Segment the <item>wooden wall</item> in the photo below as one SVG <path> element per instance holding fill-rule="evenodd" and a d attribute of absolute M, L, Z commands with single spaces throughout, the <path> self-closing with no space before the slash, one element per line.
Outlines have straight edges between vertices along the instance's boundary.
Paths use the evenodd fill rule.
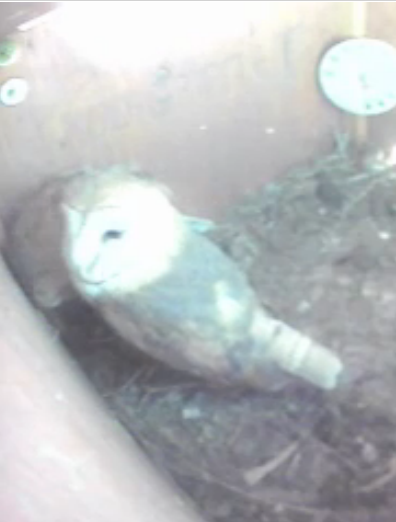
<path fill-rule="evenodd" d="M 382 39 L 396 46 L 396 2 L 367 2 L 367 7 L 368 11 L 367 18 L 367 33 L 370 37 Z M 379 146 L 388 146 L 396 143 L 396 109 L 390 112 L 370 119 L 369 126 L 369 143 L 372 147 Z"/>
<path fill-rule="evenodd" d="M 25 48 L 20 63 L 0 71 L 0 82 L 11 76 L 23 76 L 30 82 L 31 91 L 26 103 L 14 108 L 0 107 L 0 149 L 1 171 L 0 211 L 6 211 L 19 195 L 43 178 L 88 164 L 100 166 L 136 159 L 172 187 L 182 208 L 191 213 L 217 217 L 243 194 L 257 187 L 320 150 L 329 146 L 333 129 L 342 128 L 345 123 L 341 114 L 324 101 L 316 86 L 315 69 L 320 55 L 327 46 L 351 34 L 351 2 L 259 2 L 263 6 L 246 23 L 241 35 L 194 56 L 177 57 L 167 56 L 138 74 L 125 67 L 110 71 L 87 60 L 58 35 L 54 25 L 49 22 L 19 36 Z M 381 9 L 392 15 L 396 9 L 391 3 Z M 160 38 L 153 33 L 153 41 L 160 47 Z M 227 17 L 227 2 L 224 2 L 224 17 Z M 139 49 L 131 48 L 130 53 L 139 53 Z"/>
<path fill-rule="evenodd" d="M 7 38 L 18 26 L 36 19 L 46 14 L 57 6 L 57 2 L 27 2 L 14 1 L 10 2 L 0 2 L 0 38 Z"/>

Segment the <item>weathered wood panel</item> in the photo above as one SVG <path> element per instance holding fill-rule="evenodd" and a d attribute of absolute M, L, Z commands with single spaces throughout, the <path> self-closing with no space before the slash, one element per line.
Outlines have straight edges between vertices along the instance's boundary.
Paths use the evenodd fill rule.
<path fill-rule="evenodd" d="M 245 23 L 241 35 L 197 55 L 174 59 L 169 55 L 139 74 L 124 67 L 110 71 L 92 64 L 60 38 L 51 22 L 22 36 L 26 50 L 20 63 L 0 71 L 0 81 L 12 75 L 26 77 L 31 85 L 30 99 L 16 109 L 0 108 L 0 155 L 2 167 L 0 210 L 6 210 L 18 194 L 45 177 L 88 164 L 100 166 L 135 158 L 172 186 L 182 207 L 191 212 L 217 216 L 242 194 L 257 187 L 328 144 L 333 127 L 342 123 L 341 114 L 324 101 L 316 86 L 315 68 L 320 55 L 329 44 L 350 34 L 350 2 L 259 2 L 264 7 Z M 153 33 L 153 39 L 161 47 L 161 40 Z M 224 17 L 227 17 L 227 2 L 224 2 Z M 140 53 L 134 47 L 130 53 Z"/>

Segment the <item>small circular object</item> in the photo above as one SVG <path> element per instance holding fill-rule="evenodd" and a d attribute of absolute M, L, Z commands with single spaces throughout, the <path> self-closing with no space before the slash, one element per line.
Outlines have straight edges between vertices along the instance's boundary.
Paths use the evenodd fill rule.
<path fill-rule="evenodd" d="M 19 104 L 25 100 L 28 93 L 29 87 L 27 81 L 21 78 L 13 78 L 6 81 L 0 88 L 0 100 L 3 105 L 10 106 L 14 106 Z"/>
<path fill-rule="evenodd" d="M 0 67 L 4 67 L 10 65 L 14 63 L 18 60 L 20 53 L 20 48 L 17 43 L 10 41 L 4 41 L 0 43 Z"/>
<path fill-rule="evenodd" d="M 377 115 L 390 111 L 396 106 L 396 49 L 391 45 L 380 40 L 365 38 L 354 38 L 342 42 L 334 46 L 327 51 L 321 60 L 318 71 L 319 83 L 326 97 L 337 107 L 349 113 L 366 116 Z"/>

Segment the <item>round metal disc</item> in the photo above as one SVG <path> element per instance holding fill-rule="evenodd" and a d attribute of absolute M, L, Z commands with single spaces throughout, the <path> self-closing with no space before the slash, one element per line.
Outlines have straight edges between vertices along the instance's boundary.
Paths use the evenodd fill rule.
<path fill-rule="evenodd" d="M 0 43 L 0 67 L 5 67 L 10 65 L 14 63 L 18 60 L 20 53 L 20 49 L 16 42 L 9 41 L 5 41 Z"/>
<path fill-rule="evenodd" d="M 320 63 L 318 73 L 320 86 L 328 99 L 339 108 L 352 114 L 368 116 L 382 114 L 396 107 L 396 49 L 388 43 L 379 40 L 364 38 L 357 38 L 342 42 L 329 49 L 323 57 Z"/>
<path fill-rule="evenodd" d="M 3 105 L 10 106 L 14 106 L 19 104 L 25 100 L 28 93 L 29 87 L 27 81 L 21 78 L 13 78 L 6 81 L 0 88 L 0 100 Z"/>

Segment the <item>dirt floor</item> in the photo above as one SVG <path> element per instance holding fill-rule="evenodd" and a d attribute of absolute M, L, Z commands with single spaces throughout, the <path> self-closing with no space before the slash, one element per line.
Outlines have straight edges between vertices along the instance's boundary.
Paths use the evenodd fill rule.
<path fill-rule="evenodd" d="M 291 379 L 283 391 L 272 394 L 217 387 L 172 371 L 138 354 L 131 356 L 117 337 L 81 302 L 73 302 L 48 318 L 99 391 L 115 415 L 137 439 L 156 464 L 171 474 L 176 481 L 195 501 L 207 520 L 237 522 L 394 522 L 396 508 L 396 498 L 393 494 L 396 483 L 396 300 L 396 169 L 378 160 L 362 164 L 351 157 L 346 139 L 340 136 L 333 154 L 296 170 L 277 182 L 266 186 L 240 203 L 212 234 L 214 238 L 247 272 L 264 305 L 275 315 L 328 346 L 341 355 L 348 371 L 346 382 L 335 393 L 324 393 L 307 384 Z"/>

